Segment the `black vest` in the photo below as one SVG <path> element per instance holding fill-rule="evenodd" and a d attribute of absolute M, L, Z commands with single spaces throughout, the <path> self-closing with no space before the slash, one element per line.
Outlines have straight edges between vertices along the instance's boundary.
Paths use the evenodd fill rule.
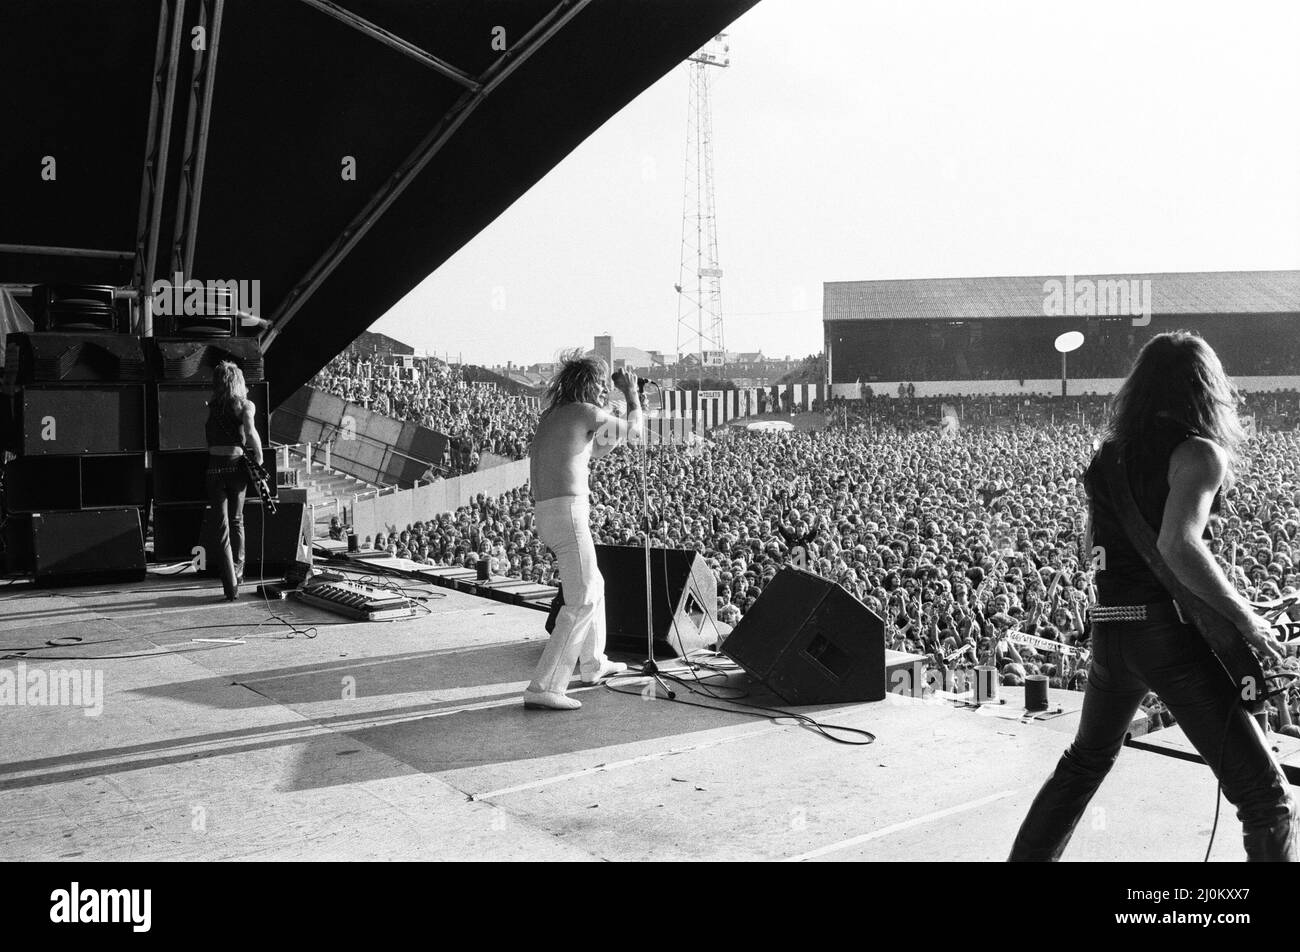
<path fill-rule="evenodd" d="M 1172 596 L 1162 585 L 1130 542 L 1111 499 L 1105 475 L 1099 468 L 1113 458 L 1116 448 L 1108 441 L 1097 452 L 1084 477 L 1090 504 L 1094 552 L 1101 546 L 1101 553 L 1094 560 L 1099 569 L 1096 578 L 1098 601 L 1100 605 L 1135 605 L 1169 600 Z M 1139 511 L 1155 532 L 1159 533 L 1169 489 L 1167 476 L 1170 458 L 1175 448 L 1188 438 L 1199 435 L 1196 430 L 1175 421 L 1162 418 L 1142 446 L 1132 448 L 1126 461 L 1131 491 Z M 1211 510 L 1218 513 L 1221 503 L 1221 490 L 1215 497 Z M 1104 556 L 1104 568 L 1099 567 Z"/>

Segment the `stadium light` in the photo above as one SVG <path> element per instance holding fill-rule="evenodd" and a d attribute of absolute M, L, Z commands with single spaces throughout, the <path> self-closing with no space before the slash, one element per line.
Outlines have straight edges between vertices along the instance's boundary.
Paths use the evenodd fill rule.
<path fill-rule="evenodd" d="M 1061 394 L 1063 398 L 1067 395 L 1067 354 L 1081 347 L 1085 339 L 1083 334 L 1078 331 L 1068 331 L 1057 336 L 1054 342 L 1055 349 L 1061 353 Z"/>
<path fill-rule="evenodd" d="M 1057 337 L 1054 344 L 1056 350 L 1064 354 L 1071 352 L 1079 348 L 1084 342 L 1084 335 L 1078 331 L 1070 331 L 1062 334 Z"/>

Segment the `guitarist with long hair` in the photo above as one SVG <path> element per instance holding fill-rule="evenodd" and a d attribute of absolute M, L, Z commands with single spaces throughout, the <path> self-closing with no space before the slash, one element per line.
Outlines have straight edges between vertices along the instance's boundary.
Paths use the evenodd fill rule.
<path fill-rule="evenodd" d="M 205 432 L 209 455 L 206 476 L 206 487 L 211 518 L 215 521 L 218 550 L 214 555 L 219 558 L 222 583 L 226 601 L 236 600 L 244 568 L 243 510 L 249 475 L 242 458 L 247 454 L 260 467 L 263 461 L 263 446 L 254 420 L 255 406 L 249 398 L 245 379 L 239 367 L 231 361 L 222 361 L 213 370 L 213 386 Z"/>
<path fill-rule="evenodd" d="M 1096 605 L 1092 610 L 1092 660 L 1079 727 L 1074 739 L 1034 801 L 1011 850 L 1011 861 L 1058 861 L 1083 813 L 1116 759 L 1135 711 L 1149 690 L 1156 692 L 1222 785 L 1242 824 L 1247 859 L 1295 861 L 1295 808 L 1285 780 L 1255 719 L 1242 703 L 1263 696 L 1262 673 L 1251 649 L 1268 665 L 1281 659 L 1269 625 L 1223 575 L 1205 542 L 1209 517 L 1219 508 L 1223 487 L 1231 485 L 1239 446 L 1246 437 L 1236 415 L 1236 394 L 1212 348 L 1198 336 L 1181 331 L 1154 336 L 1143 348 L 1130 375 L 1113 400 L 1108 430 L 1084 477 L 1089 499 L 1089 551 L 1100 552 Z"/>

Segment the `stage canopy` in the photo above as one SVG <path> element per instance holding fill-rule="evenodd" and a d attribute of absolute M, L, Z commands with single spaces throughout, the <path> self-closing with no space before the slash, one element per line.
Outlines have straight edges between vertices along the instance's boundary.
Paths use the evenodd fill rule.
<path fill-rule="evenodd" d="M 279 403 L 527 190 L 612 115 L 758 0 L 179 0 L 6 0 L 0 10 L 0 86 L 8 140 L 0 155 L 0 283 L 88 281 L 148 287 L 180 269 L 188 279 L 258 281 L 260 313 L 274 324 L 263 336 L 273 403 Z"/>

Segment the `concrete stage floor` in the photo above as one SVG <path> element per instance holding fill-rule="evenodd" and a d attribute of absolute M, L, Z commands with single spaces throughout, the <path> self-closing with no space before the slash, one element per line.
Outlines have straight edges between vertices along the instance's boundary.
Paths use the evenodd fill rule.
<path fill-rule="evenodd" d="M 542 613 L 441 589 L 422 618 L 358 624 L 295 602 L 272 603 L 287 619 L 320 626 L 317 638 L 290 635 L 246 585 L 238 603 L 223 603 L 216 584 L 178 575 L 131 586 L 40 591 L 18 583 L 0 593 L 0 655 L 30 648 L 28 656 L 0 659 L 0 670 L 103 672 L 103 713 L 90 717 L 74 706 L 0 706 L 0 860 L 307 860 L 1001 860 L 1035 792 L 1067 742 L 1072 713 L 1045 723 L 1023 724 L 1009 708 L 976 710 L 899 698 L 820 711 L 824 720 L 872 730 L 879 740 L 869 747 L 845 747 L 791 724 L 613 693 L 602 687 L 581 690 L 584 708 L 576 713 L 525 712 L 518 698 L 543 647 Z M 1203 764 L 1127 748 L 1066 853 L 1067 860 L 1199 860 L 1214 814 L 1215 783 Z M 1241 860 L 1240 826 L 1226 805 L 1212 856 Z M 196 643 L 203 637 L 244 639 L 236 645 Z M 43 647 L 54 639 L 83 639 L 66 647 Z"/>

